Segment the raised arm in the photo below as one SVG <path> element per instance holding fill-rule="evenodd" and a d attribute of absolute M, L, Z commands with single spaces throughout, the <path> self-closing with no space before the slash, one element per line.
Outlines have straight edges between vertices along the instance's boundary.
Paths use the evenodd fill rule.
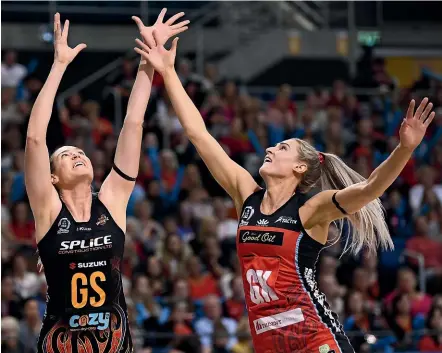
<path fill-rule="evenodd" d="M 134 186 L 135 179 L 138 173 L 144 119 L 147 106 L 150 95 L 154 70 L 150 63 L 143 59 L 140 62 L 135 82 L 130 95 L 126 115 L 122 129 L 119 136 L 114 162 L 114 167 L 102 185 L 100 192 L 100 199 L 111 209 L 115 211 L 114 216 L 118 218 L 120 214 L 124 215 L 130 195 Z M 138 17 L 133 17 L 143 38 L 153 38 L 152 33 L 153 29 L 159 31 L 163 44 L 171 37 L 186 30 L 189 21 L 184 21 L 174 25 L 175 21 L 184 15 L 184 13 L 180 13 L 174 16 L 165 23 L 162 22 L 167 9 L 163 9 L 153 27 L 146 27 Z"/>
<path fill-rule="evenodd" d="M 54 62 L 48 77 L 35 102 L 31 112 L 27 133 L 25 153 L 25 183 L 30 203 L 37 225 L 37 239 L 39 236 L 39 221 L 43 217 L 49 216 L 52 206 L 57 206 L 56 202 L 60 202 L 57 196 L 56 191 L 51 182 L 51 174 L 48 150 L 46 144 L 46 135 L 47 129 L 52 112 L 55 96 L 63 75 L 68 65 L 86 45 L 81 43 L 74 48 L 70 48 L 67 43 L 69 27 L 69 22 L 67 19 L 62 32 L 61 28 L 60 15 L 57 13 L 54 17 Z"/>
<path fill-rule="evenodd" d="M 426 132 L 427 128 L 435 116 L 435 112 L 431 112 L 433 104 L 428 102 L 428 98 L 424 98 L 414 113 L 415 103 L 413 99 L 409 106 L 406 117 L 403 121 L 400 130 L 400 143 L 385 161 L 374 170 L 367 180 L 361 182 L 347 187 L 341 190 L 329 190 L 321 192 L 308 201 L 306 205 L 310 210 L 308 213 L 306 228 L 310 228 L 321 223 L 333 221 L 343 217 L 346 213 L 350 215 L 355 213 L 371 202 L 379 198 L 396 179 L 399 175 L 412 155 L 413 152 L 421 142 Z M 333 201 L 333 195 L 335 195 L 335 201 Z M 341 211 L 337 206 L 341 207 Z"/>
<path fill-rule="evenodd" d="M 243 168 L 230 159 L 218 142 L 210 135 L 205 126 L 202 116 L 185 91 L 174 68 L 174 64 L 178 38 L 173 41 L 172 48 L 168 51 L 161 45 L 155 44 L 160 42 L 157 33 L 154 31 L 155 43 L 147 45 L 143 43 L 138 43 L 141 48 L 135 48 L 135 51 L 148 60 L 163 77 L 166 89 L 179 120 L 190 140 L 196 148 L 199 154 L 216 180 L 232 198 L 235 202 L 236 207 L 239 212 L 245 199 L 259 187 L 250 174 Z"/>

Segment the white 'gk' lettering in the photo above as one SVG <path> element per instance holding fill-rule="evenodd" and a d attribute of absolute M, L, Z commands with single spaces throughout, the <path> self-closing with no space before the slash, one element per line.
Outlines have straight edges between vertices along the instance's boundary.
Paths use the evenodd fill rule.
<path fill-rule="evenodd" d="M 253 303 L 257 304 L 274 301 L 279 299 L 276 294 L 273 290 L 267 283 L 267 281 L 271 275 L 273 271 L 268 271 L 249 269 L 246 274 L 247 280 L 250 286 L 250 296 Z"/>

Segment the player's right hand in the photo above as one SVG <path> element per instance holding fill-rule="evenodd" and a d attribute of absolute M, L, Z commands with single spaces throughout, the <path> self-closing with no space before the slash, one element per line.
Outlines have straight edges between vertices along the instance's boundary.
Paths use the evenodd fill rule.
<path fill-rule="evenodd" d="M 65 20 L 63 31 L 61 27 L 60 14 L 56 13 L 54 17 L 54 62 L 60 64 L 67 66 L 78 54 L 81 51 L 86 48 L 86 44 L 82 43 L 78 45 L 74 48 L 70 48 L 67 42 L 69 30 L 69 20 Z"/>
<path fill-rule="evenodd" d="M 175 38 L 172 43 L 172 46 L 170 50 L 166 50 L 161 43 L 161 39 L 159 36 L 158 32 L 154 29 L 153 34 L 154 41 L 149 44 L 145 44 L 140 40 L 136 38 L 136 42 L 139 47 L 134 48 L 135 51 L 148 61 L 149 61 L 153 68 L 162 75 L 168 70 L 174 68 L 178 38 Z"/>

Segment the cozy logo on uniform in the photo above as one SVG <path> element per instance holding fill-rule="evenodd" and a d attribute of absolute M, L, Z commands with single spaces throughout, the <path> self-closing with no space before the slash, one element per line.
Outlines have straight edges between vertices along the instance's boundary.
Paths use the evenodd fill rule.
<path fill-rule="evenodd" d="M 253 243 L 273 245 L 281 246 L 283 243 L 284 232 L 280 232 L 268 231 L 269 232 L 262 231 L 258 231 L 240 230 L 240 236 L 239 243 Z"/>
<path fill-rule="evenodd" d="M 105 330 L 109 327 L 110 317 L 110 313 L 89 313 L 91 314 L 81 315 L 83 316 L 75 315 L 72 316 L 69 321 L 69 325 L 72 331 L 83 330 Z"/>

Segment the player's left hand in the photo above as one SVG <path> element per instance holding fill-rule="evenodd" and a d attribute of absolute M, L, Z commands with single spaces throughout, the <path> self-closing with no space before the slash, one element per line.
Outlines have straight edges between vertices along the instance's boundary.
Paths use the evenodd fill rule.
<path fill-rule="evenodd" d="M 409 105 L 406 116 L 401 125 L 399 133 L 400 135 L 400 145 L 408 149 L 413 150 L 420 144 L 424 137 L 427 129 L 429 125 L 435 116 L 435 112 L 431 112 L 433 104 L 429 102 L 428 98 L 424 98 L 415 112 L 415 100 L 412 100 Z"/>
<path fill-rule="evenodd" d="M 158 37 L 161 42 L 156 44 L 160 46 L 165 44 L 169 38 L 174 36 L 187 30 L 189 22 L 191 21 L 187 20 L 174 24 L 180 18 L 186 14 L 181 12 L 171 17 L 170 19 L 163 23 L 164 17 L 166 13 L 167 9 L 163 8 L 153 26 L 145 26 L 140 18 L 136 16 L 131 17 L 137 25 L 143 40 L 143 41 L 151 46 L 154 42 L 153 33 L 154 29 L 157 33 Z"/>

